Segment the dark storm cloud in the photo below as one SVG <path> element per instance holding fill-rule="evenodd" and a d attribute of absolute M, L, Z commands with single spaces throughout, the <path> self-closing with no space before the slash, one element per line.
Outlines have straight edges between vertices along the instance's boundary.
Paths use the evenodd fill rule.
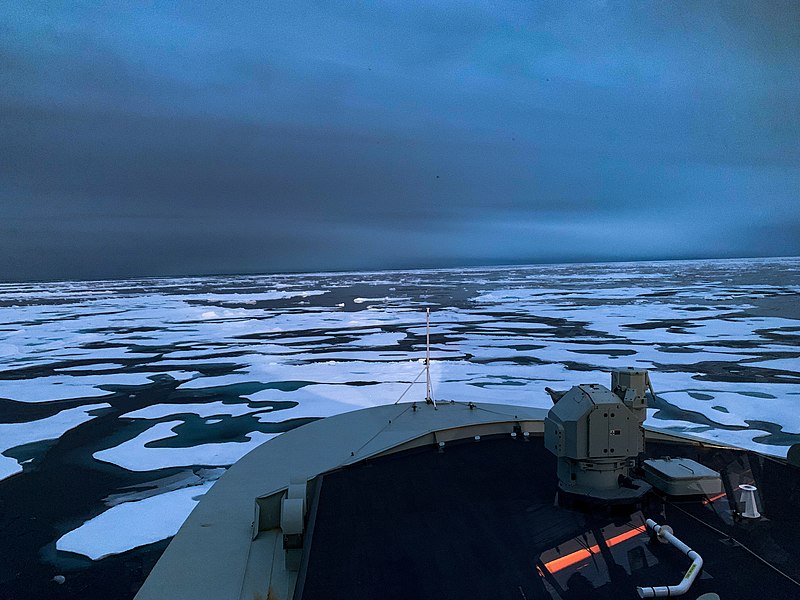
<path fill-rule="evenodd" d="M 800 186 L 800 11 L 797 3 L 633 3 L 629 4 L 400 2 L 363 5 L 293 2 L 281 7 L 258 3 L 94 7 L 90 4 L 4 5 L 0 17 L 0 279 L 395 267 L 421 265 L 800 253 L 798 190 Z"/>

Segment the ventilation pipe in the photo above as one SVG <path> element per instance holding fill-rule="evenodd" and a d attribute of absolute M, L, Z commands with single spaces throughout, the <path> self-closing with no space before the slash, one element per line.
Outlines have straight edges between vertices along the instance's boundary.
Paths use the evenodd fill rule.
<path fill-rule="evenodd" d="M 646 524 L 647 528 L 653 530 L 660 541 L 669 543 L 686 555 L 693 561 L 680 583 L 676 585 L 649 587 L 637 587 L 637 592 L 640 598 L 665 597 L 669 597 L 681 595 L 688 591 L 696 578 L 703 565 L 703 561 L 702 557 L 673 535 L 670 527 L 659 525 L 651 519 L 647 519 Z"/>

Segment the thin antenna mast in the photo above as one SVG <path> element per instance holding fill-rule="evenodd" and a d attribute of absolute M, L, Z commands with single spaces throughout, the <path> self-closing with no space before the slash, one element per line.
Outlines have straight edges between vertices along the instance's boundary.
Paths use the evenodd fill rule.
<path fill-rule="evenodd" d="M 430 308 L 426 308 L 426 357 L 425 361 L 426 371 L 426 403 L 431 404 L 436 408 L 436 403 L 431 394 L 432 389 L 431 385 L 430 366 Z"/>

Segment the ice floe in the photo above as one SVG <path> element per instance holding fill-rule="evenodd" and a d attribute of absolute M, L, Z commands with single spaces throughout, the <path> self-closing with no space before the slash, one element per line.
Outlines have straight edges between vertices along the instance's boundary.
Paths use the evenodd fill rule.
<path fill-rule="evenodd" d="M 174 535 L 194 508 L 199 500 L 212 486 L 212 481 L 201 485 L 187 487 L 137 501 L 119 504 L 108 509 L 58 539 L 55 546 L 59 550 L 80 554 L 96 560 L 165 539 Z"/>
<path fill-rule="evenodd" d="M 111 408 L 107 403 L 80 406 L 76 408 L 66 409 L 46 418 L 28 422 L 14 423 L 0 423 L 0 480 L 22 471 L 22 466 L 14 459 L 3 453 L 12 448 L 33 442 L 58 439 L 66 432 L 94 418 L 90 413 L 100 409 Z"/>
<path fill-rule="evenodd" d="M 157 404 L 120 415 L 125 418 L 136 419 L 157 419 L 182 414 L 193 414 L 206 419 L 211 422 L 211 417 L 222 416 L 239 416 L 271 409 L 267 408 L 252 408 L 242 403 L 225 403 L 218 401 L 203 403 L 172 404 L 168 403 Z"/>
<path fill-rule="evenodd" d="M 114 363 L 92 363 L 90 364 L 85 364 L 69 367 L 54 369 L 58 372 L 64 372 L 68 373 L 76 371 L 83 372 L 94 372 L 108 370 L 116 370 L 124 367 L 124 364 Z"/>
<path fill-rule="evenodd" d="M 776 359 L 757 361 L 759 362 L 748 363 L 748 365 L 758 368 L 772 369 L 784 371 L 800 375 L 800 357 L 795 358 L 785 359 Z"/>
<path fill-rule="evenodd" d="M 136 386 L 152 384 L 156 375 L 167 376 L 180 381 L 185 381 L 194 377 L 197 373 L 182 371 L 178 372 L 171 371 L 162 373 L 143 372 L 139 373 L 96 374 L 82 376 L 72 375 L 60 375 L 13 380 L 0 380 L 0 398 L 5 398 L 21 402 L 45 402 L 58 400 L 107 396 L 115 392 L 101 389 L 101 386 Z"/>
<path fill-rule="evenodd" d="M 214 466 L 227 466 L 232 464 L 248 452 L 278 434 L 255 431 L 248 434 L 248 442 L 207 443 L 186 447 L 147 447 L 149 443 L 178 436 L 173 430 L 177 426 L 183 424 L 183 421 L 170 421 L 156 424 L 138 436 L 117 446 L 93 453 L 95 459 L 120 466 L 131 471 L 147 471 L 179 466 L 203 465 Z"/>

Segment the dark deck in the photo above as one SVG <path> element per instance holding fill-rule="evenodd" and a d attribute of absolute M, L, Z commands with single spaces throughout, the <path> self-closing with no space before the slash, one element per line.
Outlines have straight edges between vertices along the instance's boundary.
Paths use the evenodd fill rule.
<path fill-rule="evenodd" d="M 589 598 L 637 599 L 636 586 L 678 584 L 690 562 L 676 550 L 634 530 L 646 516 L 673 527 L 676 535 L 701 554 L 705 561 L 704 571 L 685 598 L 695 599 L 703 592 L 716 592 L 723 599 L 768 597 L 778 599 L 800 598 L 800 588 L 727 538 L 731 535 L 795 578 L 800 579 L 799 511 L 800 470 L 746 453 L 649 443 L 649 455 L 686 455 L 717 469 L 727 468 L 732 484 L 755 481 L 762 495 L 764 520 L 734 524 L 726 496 L 710 501 L 698 498 L 678 505 L 654 499 L 642 510 L 612 515 L 601 509 L 590 514 L 555 507 L 556 485 L 553 458 L 537 437 L 525 442 L 504 437 L 449 445 L 442 454 L 433 449 L 417 450 L 372 460 L 326 474 L 311 510 L 306 551 L 295 597 L 303 600 L 432 598 L 438 599 L 491 598 L 515 600 Z"/>

